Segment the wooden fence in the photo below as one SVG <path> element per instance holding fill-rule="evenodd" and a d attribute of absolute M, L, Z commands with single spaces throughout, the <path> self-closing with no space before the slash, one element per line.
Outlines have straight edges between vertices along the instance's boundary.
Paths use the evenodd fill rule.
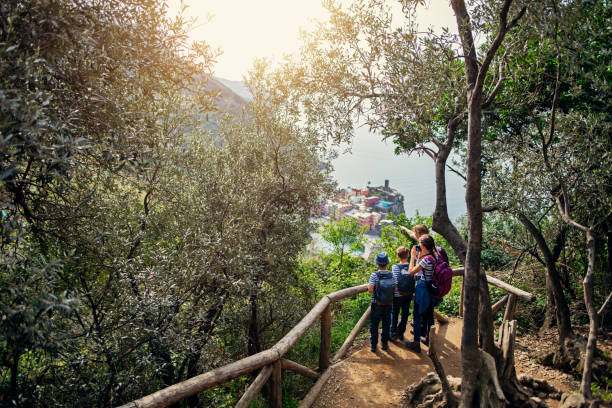
<path fill-rule="evenodd" d="M 262 369 L 238 402 L 236 407 L 246 408 L 268 381 L 271 394 L 271 405 L 276 408 L 282 406 L 282 370 L 289 370 L 304 376 L 317 380 L 309 392 L 300 404 L 300 408 L 307 408 L 311 406 L 330 374 L 329 366 L 344 356 L 369 317 L 370 307 L 366 310 L 338 351 L 331 358 L 331 333 L 332 327 L 331 304 L 338 301 L 367 291 L 368 284 L 364 284 L 334 292 L 323 297 L 302 320 L 271 348 L 256 354 L 170 386 L 124 405 L 118 408 L 158 408 L 167 406 L 203 391 L 260 369 Z M 298 363 L 284 358 L 286 354 L 320 317 L 319 373 Z M 506 296 L 492 306 L 495 315 L 506 304 L 504 320 L 512 320 L 516 309 L 517 297 L 532 302 L 535 296 L 487 275 L 488 283 L 509 292 Z M 454 276 L 463 276 L 464 269 L 453 269 Z M 449 321 L 445 317 L 436 313 L 436 319 L 443 321 Z"/>

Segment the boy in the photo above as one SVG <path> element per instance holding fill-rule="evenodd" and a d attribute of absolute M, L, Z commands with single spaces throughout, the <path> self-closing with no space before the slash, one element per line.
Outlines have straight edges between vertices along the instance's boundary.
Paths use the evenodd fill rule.
<path fill-rule="evenodd" d="M 397 249 L 397 255 L 400 261 L 400 264 L 394 264 L 392 268 L 392 272 L 397 282 L 398 290 L 394 295 L 391 316 L 391 340 L 404 340 L 404 334 L 409 313 L 410 305 L 413 296 L 415 283 L 414 277 L 409 274 L 409 263 L 410 251 L 407 247 L 401 246 Z M 401 313 L 401 319 L 398 325 L 398 320 Z"/>
<path fill-rule="evenodd" d="M 368 291 L 372 294 L 370 322 L 370 335 L 371 351 L 376 352 L 378 340 L 378 327 L 380 322 L 382 322 L 382 333 L 381 338 L 382 346 L 382 350 L 387 351 L 388 345 L 390 326 L 390 317 L 394 294 L 397 289 L 397 282 L 393 274 L 387 270 L 387 266 L 390 260 L 385 252 L 379 252 L 374 261 L 378 265 L 378 270 L 372 273 L 369 279 Z"/>

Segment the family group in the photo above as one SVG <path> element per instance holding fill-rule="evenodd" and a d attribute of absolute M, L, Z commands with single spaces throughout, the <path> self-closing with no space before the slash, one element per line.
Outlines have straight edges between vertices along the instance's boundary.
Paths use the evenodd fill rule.
<path fill-rule="evenodd" d="M 440 304 L 444 296 L 449 292 L 452 281 L 452 271 L 448 263 L 448 257 L 445 250 L 435 244 L 427 226 L 420 224 L 410 230 L 405 227 L 399 227 L 419 243 L 410 249 L 404 246 L 398 247 L 396 252 L 399 262 L 393 265 L 391 271 L 387 270 L 390 260 L 386 252 L 379 252 L 374 260 L 379 269 L 370 275 L 368 289 L 372 296 L 370 322 L 370 337 L 371 351 L 376 353 L 378 341 L 378 325 L 382 322 L 381 344 L 384 351 L 388 350 L 388 341 L 403 341 L 409 314 L 410 305 L 413 300 L 413 327 L 414 341 L 408 341 L 404 344 L 410 350 L 417 353 L 421 351 L 421 342 L 428 346 L 430 328 L 434 323 L 434 308 Z"/>

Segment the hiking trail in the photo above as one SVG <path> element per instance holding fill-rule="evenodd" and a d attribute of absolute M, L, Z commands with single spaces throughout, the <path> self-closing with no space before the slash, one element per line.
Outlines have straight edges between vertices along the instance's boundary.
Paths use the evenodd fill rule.
<path fill-rule="evenodd" d="M 370 351 L 368 338 L 354 344 L 347 357 L 330 367 L 331 374 L 314 403 L 314 408 L 331 408 L 399 407 L 404 392 L 409 385 L 419 381 L 428 373 L 435 371 L 427 353 L 428 348 L 422 344 L 420 355 L 405 349 L 403 342 L 389 342 L 389 351 L 381 351 L 380 344 L 376 353 Z M 461 378 L 461 355 L 460 348 L 463 320 L 459 318 L 452 318 L 449 324 L 441 324 L 436 320 L 436 350 L 447 375 Z M 559 372 L 552 369 L 550 374 L 539 372 L 539 377 L 545 377 L 561 390 L 568 391 L 568 384 L 560 381 Z M 530 371 L 529 361 L 516 360 L 517 373 L 536 374 Z M 558 401 L 546 400 L 552 408 L 558 405 Z M 412 339 L 408 326 L 405 339 Z M 363 329 L 362 336 L 369 330 Z"/>

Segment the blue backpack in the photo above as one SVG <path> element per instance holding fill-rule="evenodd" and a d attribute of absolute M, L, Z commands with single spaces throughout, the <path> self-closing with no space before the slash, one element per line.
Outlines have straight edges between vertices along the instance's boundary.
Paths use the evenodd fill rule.
<path fill-rule="evenodd" d="M 415 281 L 414 276 L 409 274 L 409 264 L 398 264 L 399 269 L 398 284 L 398 289 L 401 294 L 406 294 L 414 292 L 415 286 Z"/>
<path fill-rule="evenodd" d="M 385 305 L 390 305 L 393 303 L 393 299 L 395 287 L 395 284 L 392 273 L 388 271 L 377 271 L 376 274 L 377 274 L 378 282 L 374 288 L 375 300 L 378 303 Z"/>

